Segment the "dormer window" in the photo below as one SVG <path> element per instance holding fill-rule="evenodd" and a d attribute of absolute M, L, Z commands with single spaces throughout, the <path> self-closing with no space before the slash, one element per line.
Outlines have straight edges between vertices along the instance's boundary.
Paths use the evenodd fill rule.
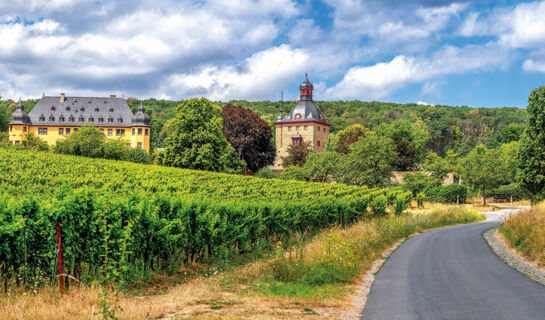
<path fill-rule="evenodd" d="M 45 121 L 45 117 L 43 114 L 39 116 L 39 121 Z"/>
<path fill-rule="evenodd" d="M 55 111 L 56 110 L 55 106 L 52 106 L 51 109 L 51 111 Z"/>
<path fill-rule="evenodd" d="M 99 117 L 98 120 L 98 122 L 103 123 L 101 122 L 105 122 L 104 121 L 103 117 Z"/>
<path fill-rule="evenodd" d="M 94 119 L 91 115 L 88 119 L 88 122 L 94 122 Z"/>
<path fill-rule="evenodd" d="M 59 118 L 59 122 L 64 122 L 65 120 L 64 116 L 62 114 Z"/>
<path fill-rule="evenodd" d="M 110 107 L 109 112 L 113 112 L 113 108 Z"/>
<path fill-rule="evenodd" d="M 90 105 L 91 101 L 91 100 L 89 100 L 88 102 Z"/>
<path fill-rule="evenodd" d="M 70 107 L 66 107 L 66 112 L 69 112 L 70 111 Z"/>
<path fill-rule="evenodd" d="M 84 120 L 83 116 L 80 116 L 78 119 L 79 122 L 83 122 Z"/>
<path fill-rule="evenodd" d="M 123 123 L 123 119 L 121 117 L 117 119 L 117 123 Z"/>
<path fill-rule="evenodd" d="M 49 116 L 49 121 L 52 122 L 56 121 L 55 120 L 55 117 L 52 115 Z"/>
<path fill-rule="evenodd" d="M 99 112 L 99 108 L 97 108 L 99 107 L 95 108 L 95 112 Z"/>
<path fill-rule="evenodd" d="M 80 109 L 80 112 L 84 112 L 85 110 L 84 106 L 83 108 L 82 106 Z"/>
<path fill-rule="evenodd" d="M 71 114 L 69 117 L 69 122 L 74 122 L 75 120 L 75 119 Z"/>
<path fill-rule="evenodd" d="M 113 123 L 114 121 L 115 120 L 111 117 L 108 118 L 108 123 Z"/>

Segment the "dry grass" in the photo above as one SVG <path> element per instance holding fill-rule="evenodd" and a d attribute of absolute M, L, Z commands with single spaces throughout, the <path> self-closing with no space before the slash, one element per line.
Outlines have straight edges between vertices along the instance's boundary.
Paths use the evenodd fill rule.
<path fill-rule="evenodd" d="M 183 284 L 170 288 L 165 294 L 143 297 L 119 296 L 119 305 L 123 309 L 115 314 L 121 319 L 246 319 L 339 319 L 351 306 L 353 300 L 363 298 L 359 292 L 362 277 L 358 276 L 348 283 L 341 283 L 309 288 L 325 293 L 312 298 L 303 298 L 299 296 L 281 296 L 268 293 L 261 285 L 270 285 L 270 281 L 271 265 L 271 258 L 243 265 L 228 271 L 219 273 L 211 277 L 198 276 Z M 55 289 L 47 288 L 35 295 L 18 293 L 11 296 L 0 296 L 0 319 L 98 319 L 102 317 L 94 314 L 98 309 L 97 297 L 100 290 L 93 288 L 84 288 L 80 290 L 73 290 L 61 298 Z M 382 239 L 385 230 L 394 230 L 397 225 L 395 219 L 388 223 L 390 227 L 386 229 L 384 224 L 378 224 L 373 220 L 358 223 L 344 229 L 335 227 L 324 231 L 300 247 L 285 251 L 283 254 L 294 257 L 302 254 L 303 263 L 310 265 L 325 258 L 327 248 L 331 249 L 332 238 L 337 244 L 350 244 L 366 242 L 372 239 Z M 392 235 L 392 243 L 386 242 L 376 245 L 375 250 L 367 249 L 364 265 L 359 265 L 358 270 L 362 276 L 390 245 L 398 240 Z M 416 215 L 406 215 L 409 220 L 413 217 L 420 221 L 429 220 L 425 210 Z M 434 205 L 435 210 L 443 210 L 448 211 L 448 207 Z M 327 254 L 337 255 L 343 252 L 331 251 Z M 340 250 L 341 246 L 335 246 L 332 250 Z"/>
<path fill-rule="evenodd" d="M 499 230 L 514 248 L 531 260 L 536 262 L 539 266 L 545 266 L 545 201 L 525 211 L 511 217 L 503 223 Z"/>

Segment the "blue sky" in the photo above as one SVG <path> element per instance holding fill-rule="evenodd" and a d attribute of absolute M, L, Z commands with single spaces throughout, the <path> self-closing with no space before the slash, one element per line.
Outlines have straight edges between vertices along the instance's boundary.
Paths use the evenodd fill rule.
<path fill-rule="evenodd" d="M 0 94 L 3 98 L 38 97 L 42 95 L 97 95 L 122 94 L 126 97 L 179 99 L 202 96 L 215 100 L 245 99 L 250 100 L 279 100 L 281 90 L 285 90 L 285 99 L 297 99 L 298 86 L 307 71 L 315 87 L 315 100 L 370 100 L 482 107 L 525 106 L 531 89 L 545 84 L 545 1 L 526 1 L 350 0 L 232 0 L 228 1 L 122 0 L 20 0 L 16 1 L 0 1 Z"/>

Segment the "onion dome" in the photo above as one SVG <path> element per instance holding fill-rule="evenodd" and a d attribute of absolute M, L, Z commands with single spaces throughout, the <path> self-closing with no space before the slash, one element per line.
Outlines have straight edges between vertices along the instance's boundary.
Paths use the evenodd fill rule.
<path fill-rule="evenodd" d="M 20 99 L 16 106 L 15 110 L 12 114 L 12 122 L 9 123 L 15 125 L 18 124 L 30 124 L 30 118 L 28 115 L 24 110 L 21 99 Z"/>
<path fill-rule="evenodd" d="M 149 126 L 150 124 L 150 118 L 145 113 L 144 106 L 143 108 L 142 101 L 139 106 L 137 112 L 133 117 L 132 120 L 132 124 L 135 125 Z"/>

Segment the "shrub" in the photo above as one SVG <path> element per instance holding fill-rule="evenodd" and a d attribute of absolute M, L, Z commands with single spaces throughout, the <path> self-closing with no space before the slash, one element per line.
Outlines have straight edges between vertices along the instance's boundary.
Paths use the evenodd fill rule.
<path fill-rule="evenodd" d="M 403 175 L 403 181 L 404 183 L 403 188 L 412 192 L 415 197 L 419 193 L 423 192 L 429 188 L 441 185 L 441 181 L 423 172 L 415 172 L 413 173 L 407 173 Z"/>
<path fill-rule="evenodd" d="M 374 214 L 377 215 L 381 216 L 386 214 L 386 208 L 387 206 L 388 200 L 385 195 L 380 195 L 373 198 L 370 203 L 370 206 Z"/>
<path fill-rule="evenodd" d="M 281 173 L 280 178 L 286 180 L 298 180 L 303 181 L 308 179 L 307 175 L 305 171 L 302 167 L 292 165 L 288 167 Z"/>
<path fill-rule="evenodd" d="M 418 208 L 420 208 L 423 204 L 425 197 L 426 197 L 424 193 L 421 192 L 416 195 L 416 199 Z"/>
<path fill-rule="evenodd" d="M 256 177 L 263 178 L 267 179 L 276 178 L 276 174 L 268 167 L 263 167 L 256 173 Z"/>
<path fill-rule="evenodd" d="M 122 157 L 122 160 L 137 163 L 147 164 L 151 164 L 153 161 L 153 157 L 151 154 L 144 150 L 139 148 L 128 148 Z"/>
<path fill-rule="evenodd" d="M 124 157 L 126 150 L 127 152 L 126 142 L 125 142 L 121 140 L 108 140 L 103 144 L 104 154 L 104 158 L 109 159 L 116 160 L 120 160 Z"/>
<path fill-rule="evenodd" d="M 491 196 L 497 199 L 508 199 L 508 200 L 512 197 L 514 201 L 520 200 L 523 199 L 528 199 L 529 195 L 521 188 L 519 184 L 513 183 L 515 184 L 503 185 L 496 189 L 490 192 L 490 196 Z"/>
<path fill-rule="evenodd" d="M 441 186 L 428 189 L 427 193 L 428 201 L 432 202 L 447 203 L 456 203 L 459 196 L 459 203 L 465 203 L 467 196 L 467 187 L 459 184 L 452 184 L 447 186 Z"/>
<path fill-rule="evenodd" d="M 408 204 L 411 199 L 412 194 L 411 192 L 408 192 L 401 194 L 396 197 L 394 208 L 394 213 L 395 215 L 399 215 L 407 208 Z"/>

